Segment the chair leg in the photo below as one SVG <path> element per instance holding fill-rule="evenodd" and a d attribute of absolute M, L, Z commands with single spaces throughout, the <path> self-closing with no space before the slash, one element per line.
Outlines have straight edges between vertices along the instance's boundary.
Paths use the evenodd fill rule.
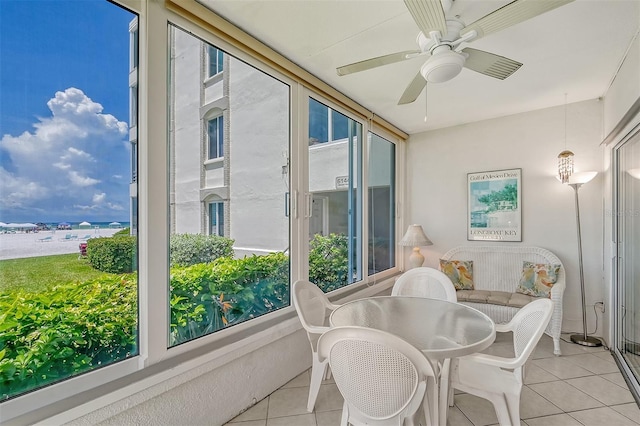
<path fill-rule="evenodd" d="M 446 421 L 448 413 L 448 406 L 453 405 L 453 401 L 449 401 L 450 395 L 452 399 L 452 389 L 450 389 L 450 365 L 451 361 L 447 359 L 443 362 L 442 367 L 440 374 L 439 391 L 439 395 L 438 420 L 439 424 L 446 425 Z"/>
<path fill-rule="evenodd" d="M 557 356 L 561 356 L 560 342 L 560 338 L 558 335 L 557 337 L 553 337 L 554 349 L 554 355 Z"/>
<path fill-rule="evenodd" d="M 490 400 L 494 407 L 498 420 L 500 426 L 519 426 L 519 422 L 515 424 L 512 423 L 506 398 L 504 394 L 495 394 L 491 396 Z"/>
<path fill-rule="evenodd" d="M 314 358 L 312 368 L 308 401 L 307 408 L 308 412 L 313 412 L 315 404 L 320 388 L 322 380 L 326 373 L 328 366 L 328 362 L 321 363 Z"/>
<path fill-rule="evenodd" d="M 327 367 L 326 370 L 324 377 L 324 380 L 328 380 L 331 379 L 332 375 L 330 367 Z"/>
<path fill-rule="evenodd" d="M 520 414 L 519 410 L 520 402 L 520 394 L 505 394 L 505 397 L 510 418 L 513 425 L 520 425 Z"/>
<path fill-rule="evenodd" d="M 439 391 L 440 393 L 439 382 L 434 378 L 428 378 L 427 383 L 428 384 L 426 392 L 427 397 L 427 401 L 424 401 L 425 411 L 428 407 L 429 413 L 425 412 L 425 418 L 428 426 L 438 426 L 440 422 L 439 405 Z"/>
<path fill-rule="evenodd" d="M 345 401 L 343 405 L 343 408 L 341 417 L 341 421 L 340 425 L 343 426 L 347 426 L 349 425 L 348 421 L 349 419 L 349 414 L 348 407 L 346 401 Z"/>

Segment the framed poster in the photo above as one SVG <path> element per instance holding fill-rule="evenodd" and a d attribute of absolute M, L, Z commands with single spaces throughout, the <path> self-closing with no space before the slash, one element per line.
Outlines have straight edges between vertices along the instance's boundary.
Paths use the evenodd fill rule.
<path fill-rule="evenodd" d="M 468 173 L 468 240 L 499 241 L 522 241 L 521 228 L 521 169 L 504 170 L 473 173 Z"/>

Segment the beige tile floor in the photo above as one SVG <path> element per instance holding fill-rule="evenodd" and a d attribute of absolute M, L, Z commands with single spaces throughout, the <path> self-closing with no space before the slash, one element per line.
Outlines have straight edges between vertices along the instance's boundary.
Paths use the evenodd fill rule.
<path fill-rule="evenodd" d="M 521 398 L 521 426 L 640 426 L 640 411 L 626 385 L 610 353 L 602 347 L 588 348 L 570 343 L 567 335 L 560 344 L 564 356 L 554 357 L 552 339 L 544 334 L 527 365 L 526 379 Z M 330 380 L 323 382 L 313 414 L 306 411 L 310 373 L 306 371 L 228 423 L 227 426 L 339 426 L 343 400 L 334 382 Z M 454 399 L 455 405 L 449 409 L 448 426 L 481 426 L 498 424 L 493 407 L 488 401 L 468 394 L 456 392 Z M 508 357 L 512 350 L 511 335 L 499 333 L 498 340 L 485 352 Z"/>

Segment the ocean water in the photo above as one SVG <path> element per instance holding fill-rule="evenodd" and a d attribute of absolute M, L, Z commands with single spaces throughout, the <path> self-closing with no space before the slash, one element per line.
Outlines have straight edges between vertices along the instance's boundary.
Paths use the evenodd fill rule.
<path fill-rule="evenodd" d="M 57 222 L 53 223 L 45 222 L 51 229 L 56 229 L 59 223 L 68 223 L 71 227 L 72 230 L 83 229 L 93 229 L 100 228 L 98 229 L 119 228 L 126 228 L 130 226 L 130 222 L 118 222 L 121 226 L 109 225 L 115 221 L 110 222 L 90 222 L 90 226 L 85 226 L 81 227 L 79 226 L 81 222 Z"/>

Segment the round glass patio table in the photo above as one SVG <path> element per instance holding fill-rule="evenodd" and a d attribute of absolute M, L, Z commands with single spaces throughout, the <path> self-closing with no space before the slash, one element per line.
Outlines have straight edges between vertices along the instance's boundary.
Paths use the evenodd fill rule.
<path fill-rule="evenodd" d="M 396 296 L 381 296 L 355 300 L 344 304 L 335 309 L 330 316 L 330 325 L 335 326 L 360 326 L 378 329 L 397 335 L 421 350 L 431 361 L 441 361 L 448 358 L 459 357 L 482 351 L 491 345 L 495 339 L 495 324 L 487 315 L 475 309 L 462 304 L 420 297 Z"/>

